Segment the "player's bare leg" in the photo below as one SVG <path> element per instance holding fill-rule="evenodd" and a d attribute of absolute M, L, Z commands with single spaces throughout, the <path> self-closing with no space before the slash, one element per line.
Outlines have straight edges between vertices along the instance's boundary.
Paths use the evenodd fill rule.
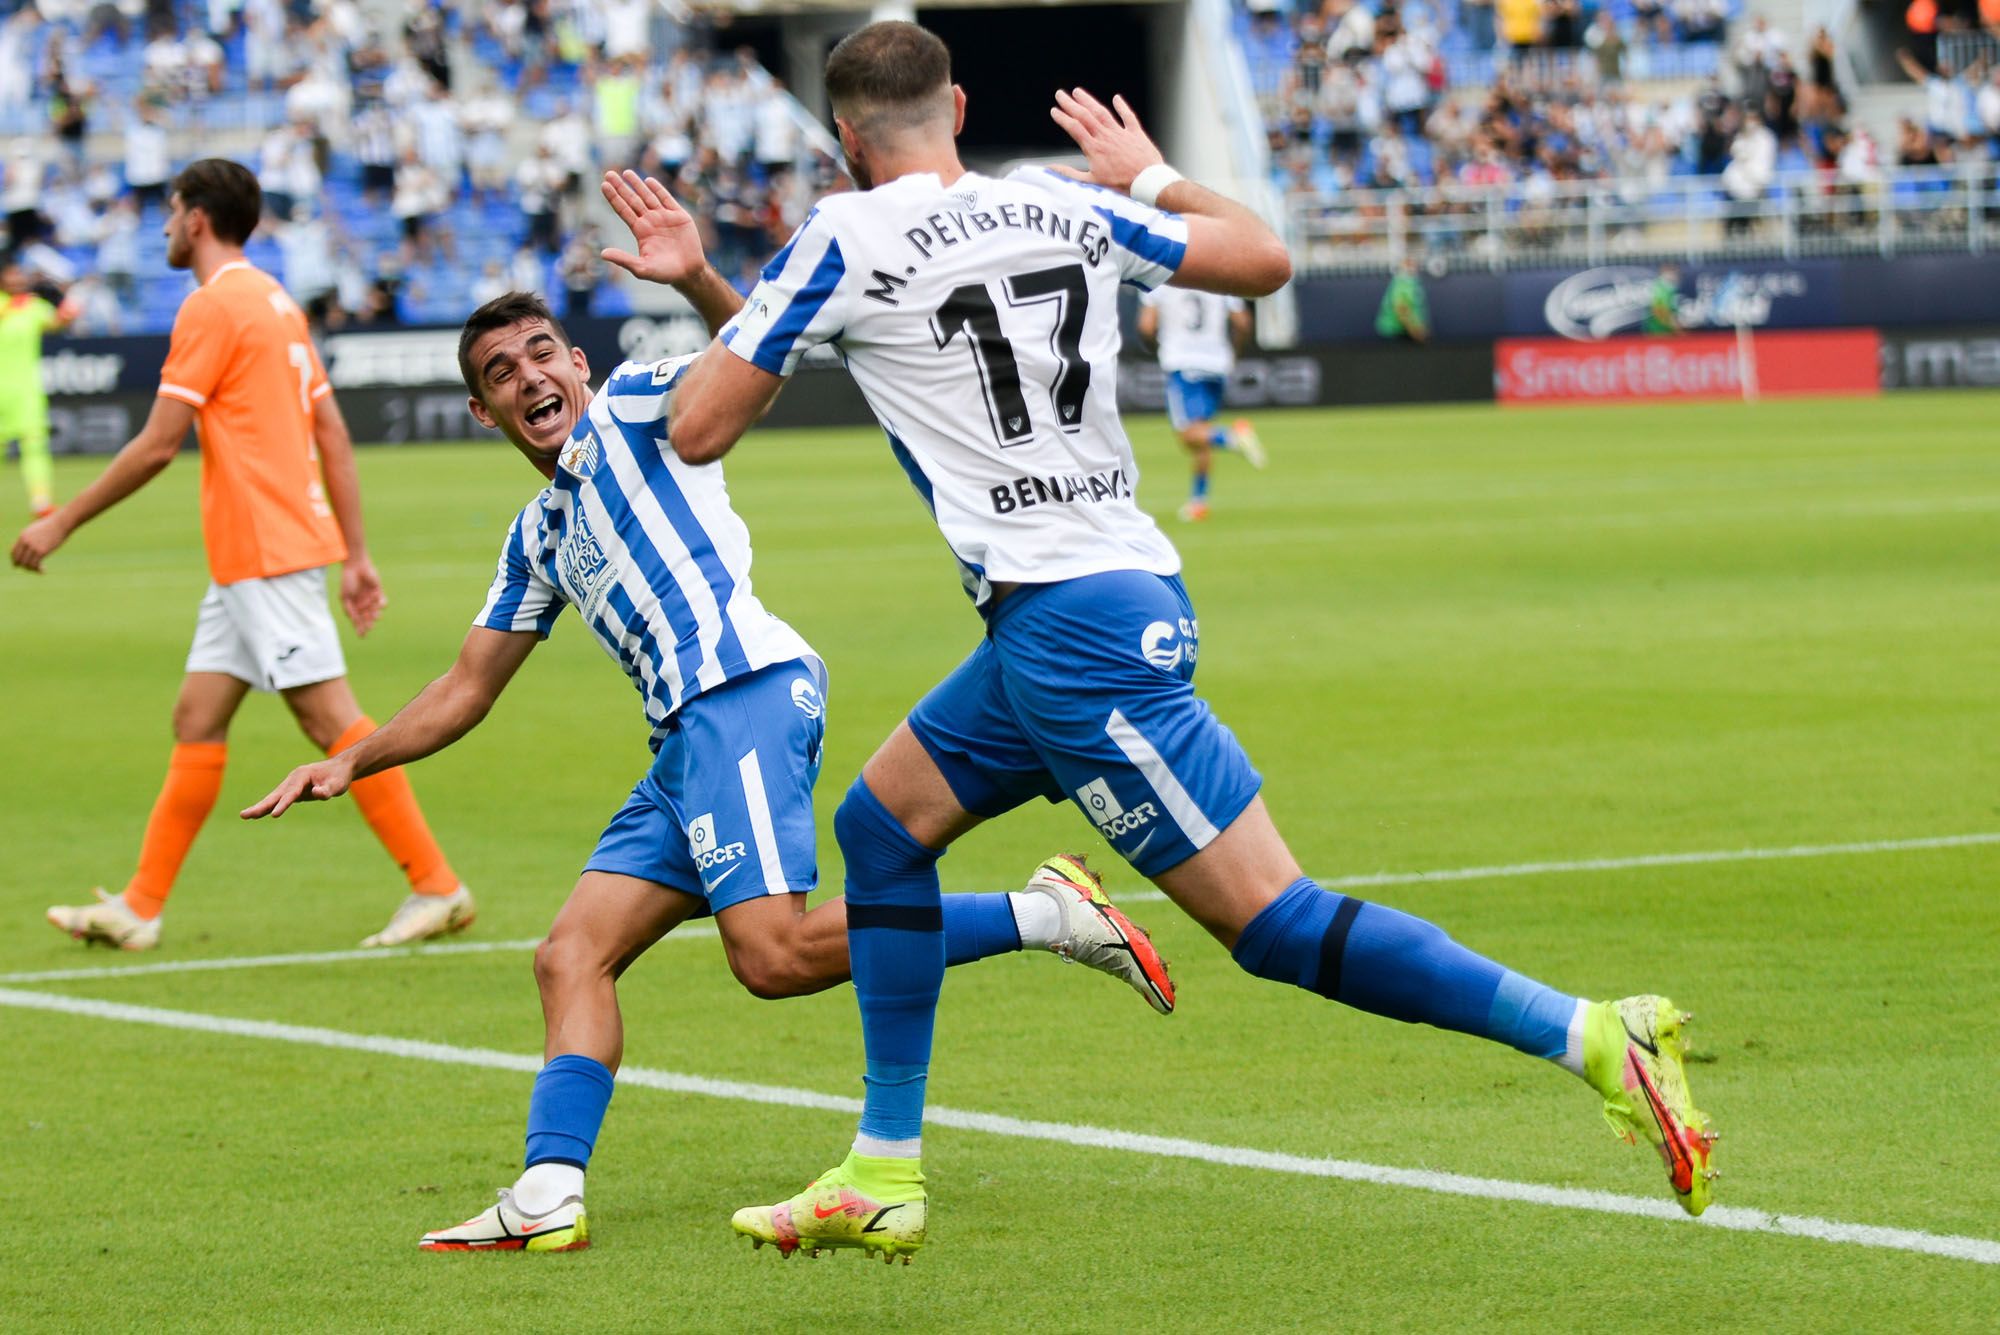
<path fill-rule="evenodd" d="M 807 911 L 803 893 L 766 896 L 732 905 L 716 915 L 716 923 L 732 973 L 754 997 L 773 1000 L 815 994 L 850 979 L 845 902 L 837 899 Z"/>
<path fill-rule="evenodd" d="M 612 1076 L 622 1060 L 623 1028 L 615 987 L 625 969 L 665 934 L 700 910 L 702 899 L 637 877 L 588 870 L 581 876 L 534 956 L 534 969 L 545 1017 L 545 1066 L 537 1078 L 528 1118 L 528 1165 L 512 1187 L 500 1190 L 498 1202 L 461 1224 L 425 1234 L 419 1246 L 430 1251 L 571 1251 L 589 1246 L 588 1225 L 583 1203 L 584 1167 L 610 1097 Z"/>
<path fill-rule="evenodd" d="M 1190 459 L 1190 496 L 1177 513 L 1183 521 L 1197 522 L 1207 518 L 1210 510 L 1207 499 L 1213 454 L 1211 440 L 1213 429 L 1211 424 L 1205 421 L 1190 424 L 1179 432 L 1179 438 Z"/>
<path fill-rule="evenodd" d="M 1100 880 L 1079 855 L 1065 854 L 1050 858 L 1035 869 L 1024 889 L 1001 896 L 945 896 L 948 964 L 968 962 L 1010 949 L 1046 950 L 1067 961 L 1082 964 L 1125 982 L 1160 1013 L 1172 1013 L 1175 993 L 1168 970 L 1146 933 L 1110 902 Z M 814 994 L 850 980 L 847 900 L 835 897 L 807 911 L 800 893 L 750 899 L 724 909 L 715 919 L 733 975 L 756 997 L 773 1000 Z M 960 909 L 1001 919 L 997 929 L 982 931 Z M 995 944 L 1010 932 L 1013 945 Z"/>
<path fill-rule="evenodd" d="M 366 822 L 408 880 L 410 893 L 385 927 L 362 941 L 363 946 L 395 946 L 458 932 L 474 923 L 477 906 L 436 843 L 403 768 L 395 767 L 355 783 L 351 792 Z M 280 692 L 302 731 L 319 749 L 331 755 L 361 740 L 376 728 L 362 710 L 345 676 L 286 689 Z"/>
<path fill-rule="evenodd" d="M 226 757 L 228 728 L 249 687 L 235 677 L 217 673 L 186 673 L 172 713 L 175 742 L 166 777 L 147 824 L 137 869 L 121 895 L 112 896 L 102 886 L 96 889 L 97 902 L 80 906 L 51 906 L 46 915 L 50 924 L 84 942 L 102 942 L 127 950 L 146 950 L 159 944 L 163 908 L 183 862 L 219 794 Z"/>
<path fill-rule="evenodd" d="M 1243 929 L 1288 886 L 1303 876 L 1302 870 L 1277 830 L 1260 795 L 1205 848 L 1183 862 L 1153 878 L 1155 885 L 1226 948 L 1233 949 Z"/>
<path fill-rule="evenodd" d="M 588 1056 L 614 1072 L 622 1059 L 623 1029 L 616 993 L 616 980 L 652 945 L 704 907 L 701 898 L 632 876 L 589 870 L 582 874 L 534 955 L 534 969 L 545 1018 L 545 1061 L 567 1053 Z"/>
<path fill-rule="evenodd" d="M 224 673 L 193 672 L 185 674 L 173 708 L 172 727 L 176 742 L 184 744 L 225 744 L 229 728 L 237 711 L 251 689 L 247 683 Z"/>

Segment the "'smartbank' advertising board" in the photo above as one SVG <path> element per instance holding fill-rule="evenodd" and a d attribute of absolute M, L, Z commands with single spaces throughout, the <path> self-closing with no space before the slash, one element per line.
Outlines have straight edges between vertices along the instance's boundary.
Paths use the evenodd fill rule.
<path fill-rule="evenodd" d="M 1504 339 L 1495 344 L 1495 396 L 1503 405 L 1674 399 L 1706 399 L 1813 394 L 1872 394 L 1880 391 L 1880 338 L 1873 329 L 1735 334 L 1695 334 L 1665 338 L 1626 337 L 1585 344 L 1565 339 Z"/>

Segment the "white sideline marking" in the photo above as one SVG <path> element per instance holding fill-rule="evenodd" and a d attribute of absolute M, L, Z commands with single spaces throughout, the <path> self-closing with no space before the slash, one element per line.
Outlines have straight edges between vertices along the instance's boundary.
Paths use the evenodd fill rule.
<path fill-rule="evenodd" d="M 1773 1213 L 1737 1206 L 1713 1206 L 1697 1220 L 1689 1220 L 1668 1200 L 1325 1158 L 1315 1158 L 1074 1124 L 1026 1120 L 1003 1115 L 931 1107 L 925 1117 L 931 1124 L 1015 1138 L 1084 1146 L 1274 1172 L 1601 1213 L 1642 1217 L 1741 1232 L 1766 1233 L 2000 1265 L 2000 1241 Z M 533 1074 L 542 1066 L 541 1058 L 486 1049 L 117 1003 L 24 990 L 0 989 L 0 1005 L 198 1032 L 261 1039 L 439 1063 Z M 861 1106 L 858 1099 L 795 1088 L 722 1080 L 627 1066 L 618 1074 L 618 1084 L 735 1101 L 856 1114 Z"/>
<path fill-rule="evenodd" d="M 493 942 L 461 942 L 403 947 L 354 949 L 336 951 L 224 957 L 120 966 L 89 966 L 33 972 L 0 974 L 0 984 L 86 980 L 146 975 L 382 960 L 415 957 L 531 951 L 540 944 L 541 937 Z M 678 927 L 666 940 L 714 937 L 717 929 L 705 923 Z"/>
<path fill-rule="evenodd" d="M 1548 874 L 1608 871 L 1667 866 L 1871 854 L 2000 844 L 2000 831 L 1853 843 L 1670 853 L 1565 861 L 1551 861 L 1402 873 L 1372 873 L 1317 880 L 1323 888 L 1340 889 L 1492 879 Z M 151 974 L 374 960 L 411 956 L 532 950 L 540 939 L 518 941 L 458 943 L 414 947 L 218 958 L 127 966 L 105 966 L 0 974 L 0 984 L 64 981 Z M 670 941 L 714 937 L 714 926 L 698 923 L 678 927 L 664 939 Z M 1168 897 L 1155 888 L 1119 892 L 1117 902 L 1160 902 Z"/>

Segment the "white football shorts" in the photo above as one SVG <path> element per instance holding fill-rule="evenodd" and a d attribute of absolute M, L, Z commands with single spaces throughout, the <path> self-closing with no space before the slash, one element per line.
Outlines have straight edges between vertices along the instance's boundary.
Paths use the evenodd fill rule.
<path fill-rule="evenodd" d="M 211 583 L 200 604 L 197 626 L 186 664 L 186 672 L 222 673 L 237 678 L 257 690 L 276 692 L 342 677 L 347 673 L 338 633 L 328 605 L 326 568 L 320 567 L 222 585 Z"/>

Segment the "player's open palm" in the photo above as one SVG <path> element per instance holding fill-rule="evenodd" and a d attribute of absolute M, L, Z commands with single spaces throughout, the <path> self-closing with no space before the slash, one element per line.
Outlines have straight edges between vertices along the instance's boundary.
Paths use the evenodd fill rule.
<path fill-rule="evenodd" d="M 328 800 L 339 797 L 348 791 L 352 781 L 349 766 L 337 759 L 327 759 L 298 767 L 267 795 L 240 813 L 243 819 L 258 819 L 266 816 L 279 817 L 297 802 Z"/>
<path fill-rule="evenodd" d="M 1129 191 L 1133 181 L 1143 169 L 1164 162 L 1163 155 L 1142 127 L 1136 114 L 1121 96 L 1115 96 L 1108 108 L 1083 88 L 1057 91 L 1051 117 L 1075 140 L 1091 167 L 1087 174 L 1060 167 L 1054 169 L 1073 178 L 1122 192 Z"/>
<path fill-rule="evenodd" d="M 636 253 L 610 247 L 602 251 L 603 258 L 645 280 L 670 284 L 688 279 L 703 270 L 705 258 L 696 222 L 659 181 L 628 170 L 621 173 L 606 171 L 602 184 L 603 195 L 633 235 Z"/>
<path fill-rule="evenodd" d="M 340 599 L 343 610 L 359 636 L 366 636 L 373 627 L 388 602 L 378 572 L 369 559 L 352 557 L 344 564 L 341 578 Z"/>

